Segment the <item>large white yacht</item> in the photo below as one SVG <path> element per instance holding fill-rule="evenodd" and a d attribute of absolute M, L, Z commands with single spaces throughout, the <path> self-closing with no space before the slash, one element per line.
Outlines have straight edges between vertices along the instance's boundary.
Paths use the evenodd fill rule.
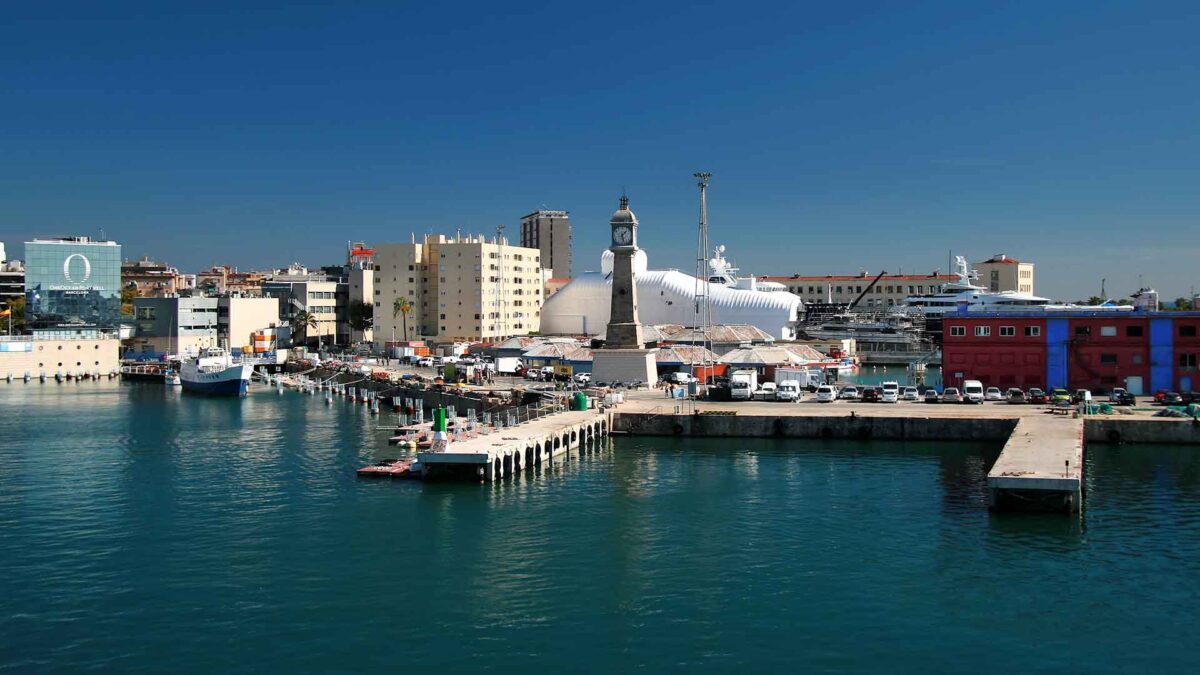
<path fill-rule="evenodd" d="M 1131 312 L 1136 308 L 1132 305 L 1119 305 L 1107 300 L 1099 305 L 1081 305 L 1070 303 L 1054 303 L 1049 299 L 1030 294 L 1011 291 L 996 292 L 974 283 L 978 278 L 978 271 L 970 270 L 964 256 L 955 256 L 955 267 L 958 280 L 944 284 L 938 293 L 908 296 L 902 305 L 932 317 L 939 317 L 947 313 L 955 312 L 960 303 L 965 303 L 968 311 L 976 312 L 997 311 L 1031 312 L 1036 311 L 1097 312 Z"/>
<path fill-rule="evenodd" d="M 937 293 L 908 296 L 903 305 L 926 315 L 939 316 L 943 314 L 955 312 L 960 303 L 966 303 L 968 311 L 1034 311 L 1046 308 L 1051 303 L 1050 299 L 1030 294 L 1011 291 L 996 292 L 975 283 L 978 279 L 978 272 L 970 269 L 964 256 L 955 256 L 955 272 L 959 280 L 945 283 Z"/>

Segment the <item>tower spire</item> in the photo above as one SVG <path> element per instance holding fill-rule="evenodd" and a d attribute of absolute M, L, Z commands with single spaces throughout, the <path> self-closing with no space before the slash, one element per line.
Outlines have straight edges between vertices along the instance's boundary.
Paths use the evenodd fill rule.
<path fill-rule="evenodd" d="M 628 210 L 629 200 L 624 191 L 620 199 L 620 210 Z"/>

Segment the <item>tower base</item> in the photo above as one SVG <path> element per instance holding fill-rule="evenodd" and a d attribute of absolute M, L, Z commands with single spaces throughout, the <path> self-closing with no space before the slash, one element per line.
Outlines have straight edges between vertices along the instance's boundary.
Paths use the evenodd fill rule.
<path fill-rule="evenodd" d="M 622 382 L 628 384 L 635 381 L 639 381 L 647 385 L 652 385 L 658 380 L 655 350 L 645 349 L 598 349 L 593 352 L 593 363 L 592 382 Z"/>

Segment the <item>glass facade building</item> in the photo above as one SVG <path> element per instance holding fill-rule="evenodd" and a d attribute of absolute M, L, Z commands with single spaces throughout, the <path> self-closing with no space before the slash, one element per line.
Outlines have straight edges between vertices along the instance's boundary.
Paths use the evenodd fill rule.
<path fill-rule="evenodd" d="M 25 286 L 27 323 L 34 332 L 48 336 L 66 337 L 119 331 L 121 320 L 121 245 L 107 241 L 93 241 L 85 236 L 50 240 L 36 240 L 25 243 Z"/>

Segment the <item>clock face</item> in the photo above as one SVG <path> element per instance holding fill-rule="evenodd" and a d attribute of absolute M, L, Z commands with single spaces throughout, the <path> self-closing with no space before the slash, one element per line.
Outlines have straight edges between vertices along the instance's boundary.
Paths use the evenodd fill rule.
<path fill-rule="evenodd" d="M 613 229 L 613 242 L 617 245 L 623 246 L 631 244 L 633 239 L 632 229 L 628 227 L 618 227 Z"/>

